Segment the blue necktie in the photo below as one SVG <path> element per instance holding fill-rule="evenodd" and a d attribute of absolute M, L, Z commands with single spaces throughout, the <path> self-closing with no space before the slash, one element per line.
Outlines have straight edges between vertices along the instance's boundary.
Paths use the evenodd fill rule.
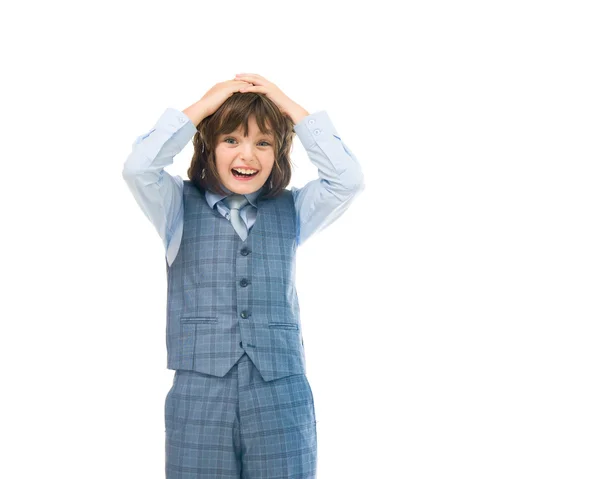
<path fill-rule="evenodd" d="M 249 203 L 248 199 L 243 195 L 237 194 L 233 194 L 223 200 L 230 209 L 230 219 L 233 227 L 243 241 L 245 241 L 248 235 L 248 231 L 246 225 L 241 217 L 240 212 L 243 207 Z"/>

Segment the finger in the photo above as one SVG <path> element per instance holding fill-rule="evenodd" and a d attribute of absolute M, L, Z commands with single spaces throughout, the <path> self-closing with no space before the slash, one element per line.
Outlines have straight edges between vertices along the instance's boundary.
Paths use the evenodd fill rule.
<path fill-rule="evenodd" d="M 262 92 L 259 85 L 251 85 L 249 86 L 245 86 L 243 87 L 238 91 L 243 92 L 251 92 L 249 91 L 256 92 Z"/>
<path fill-rule="evenodd" d="M 253 85 L 251 82 L 242 80 L 233 80 L 239 89 L 240 88 L 246 86 Z"/>
<path fill-rule="evenodd" d="M 235 78 L 236 80 L 249 81 L 250 83 L 251 79 L 253 81 L 255 80 L 249 75 L 243 75 L 237 74 Z"/>
<path fill-rule="evenodd" d="M 264 78 L 260 76 L 260 75 L 248 73 L 241 73 L 236 75 L 236 78 L 240 79 L 241 78 L 246 78 L 260 79 Z"/>

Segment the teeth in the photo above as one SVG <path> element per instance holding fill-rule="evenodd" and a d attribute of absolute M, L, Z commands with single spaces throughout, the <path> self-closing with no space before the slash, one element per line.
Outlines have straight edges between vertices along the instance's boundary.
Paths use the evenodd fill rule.
<path fill-rule="evenodd" d="M 251 174 L 257 171 L 258 170 L 251 170 L 236 168 L 232 168 L 236 171 L 246 174 Z"/>

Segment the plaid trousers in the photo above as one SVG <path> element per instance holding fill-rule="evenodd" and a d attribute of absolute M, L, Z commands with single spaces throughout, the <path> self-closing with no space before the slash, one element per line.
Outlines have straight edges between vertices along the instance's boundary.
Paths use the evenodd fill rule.
<path fill-rule="evenodd" d="M 166 479 L 215 479 L 220 478 L 253 479 L 301 479 L 316 478 L 317 460 L 317 437 L 314 401 L 311 387 L 305 374 L 295 374 L 265 382 L 249 357 L 245 353 L 223 378 L 189 370 L 176 370 L 172 386 L 166 397 L 165 404 L 166 466 Z"/>

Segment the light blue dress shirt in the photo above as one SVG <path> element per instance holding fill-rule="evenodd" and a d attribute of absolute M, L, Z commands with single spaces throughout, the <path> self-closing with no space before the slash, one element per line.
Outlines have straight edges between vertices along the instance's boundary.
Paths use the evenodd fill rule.
<path fill-rule="evenodd" d="M 137 137 L 132 146 L 132 150 L 125 162 L 122 175 L 140 208 L 152 223 L 163 241 L 169 266 L 173 263 L 180 246 L 183 230 L 183 180 L 179 175 L 173 176 L 163 169 L 173 163 L 173 159 L 188 143 L 196 133 L 196 126 L 182 111 L 168 107 L 151 130 Z M 319 178 L 311 181 L 301 188 L 291 187 L 296 212 L 297 235 L 296 242 L 299 247 L 311 236 L 331 224 L 344 213 L 354 199 L 365 187 L 364 178 L 359 162 L 337 133 L 326 111 L 319 111 L 304 118 L 293 127 L 312 162 L 317 166 Z M 256 220 L 257 197 L 260 189 L 246 196 L 250 203 L 239 212 L 249 231 Z M 229 220 L 229 209 L 222 200 L 225 196 L 206 190 L 205 199 L 212 209 L 216 204 L 218 211 Z M 224 187 L 225 192 L 232 193 Z"/>

